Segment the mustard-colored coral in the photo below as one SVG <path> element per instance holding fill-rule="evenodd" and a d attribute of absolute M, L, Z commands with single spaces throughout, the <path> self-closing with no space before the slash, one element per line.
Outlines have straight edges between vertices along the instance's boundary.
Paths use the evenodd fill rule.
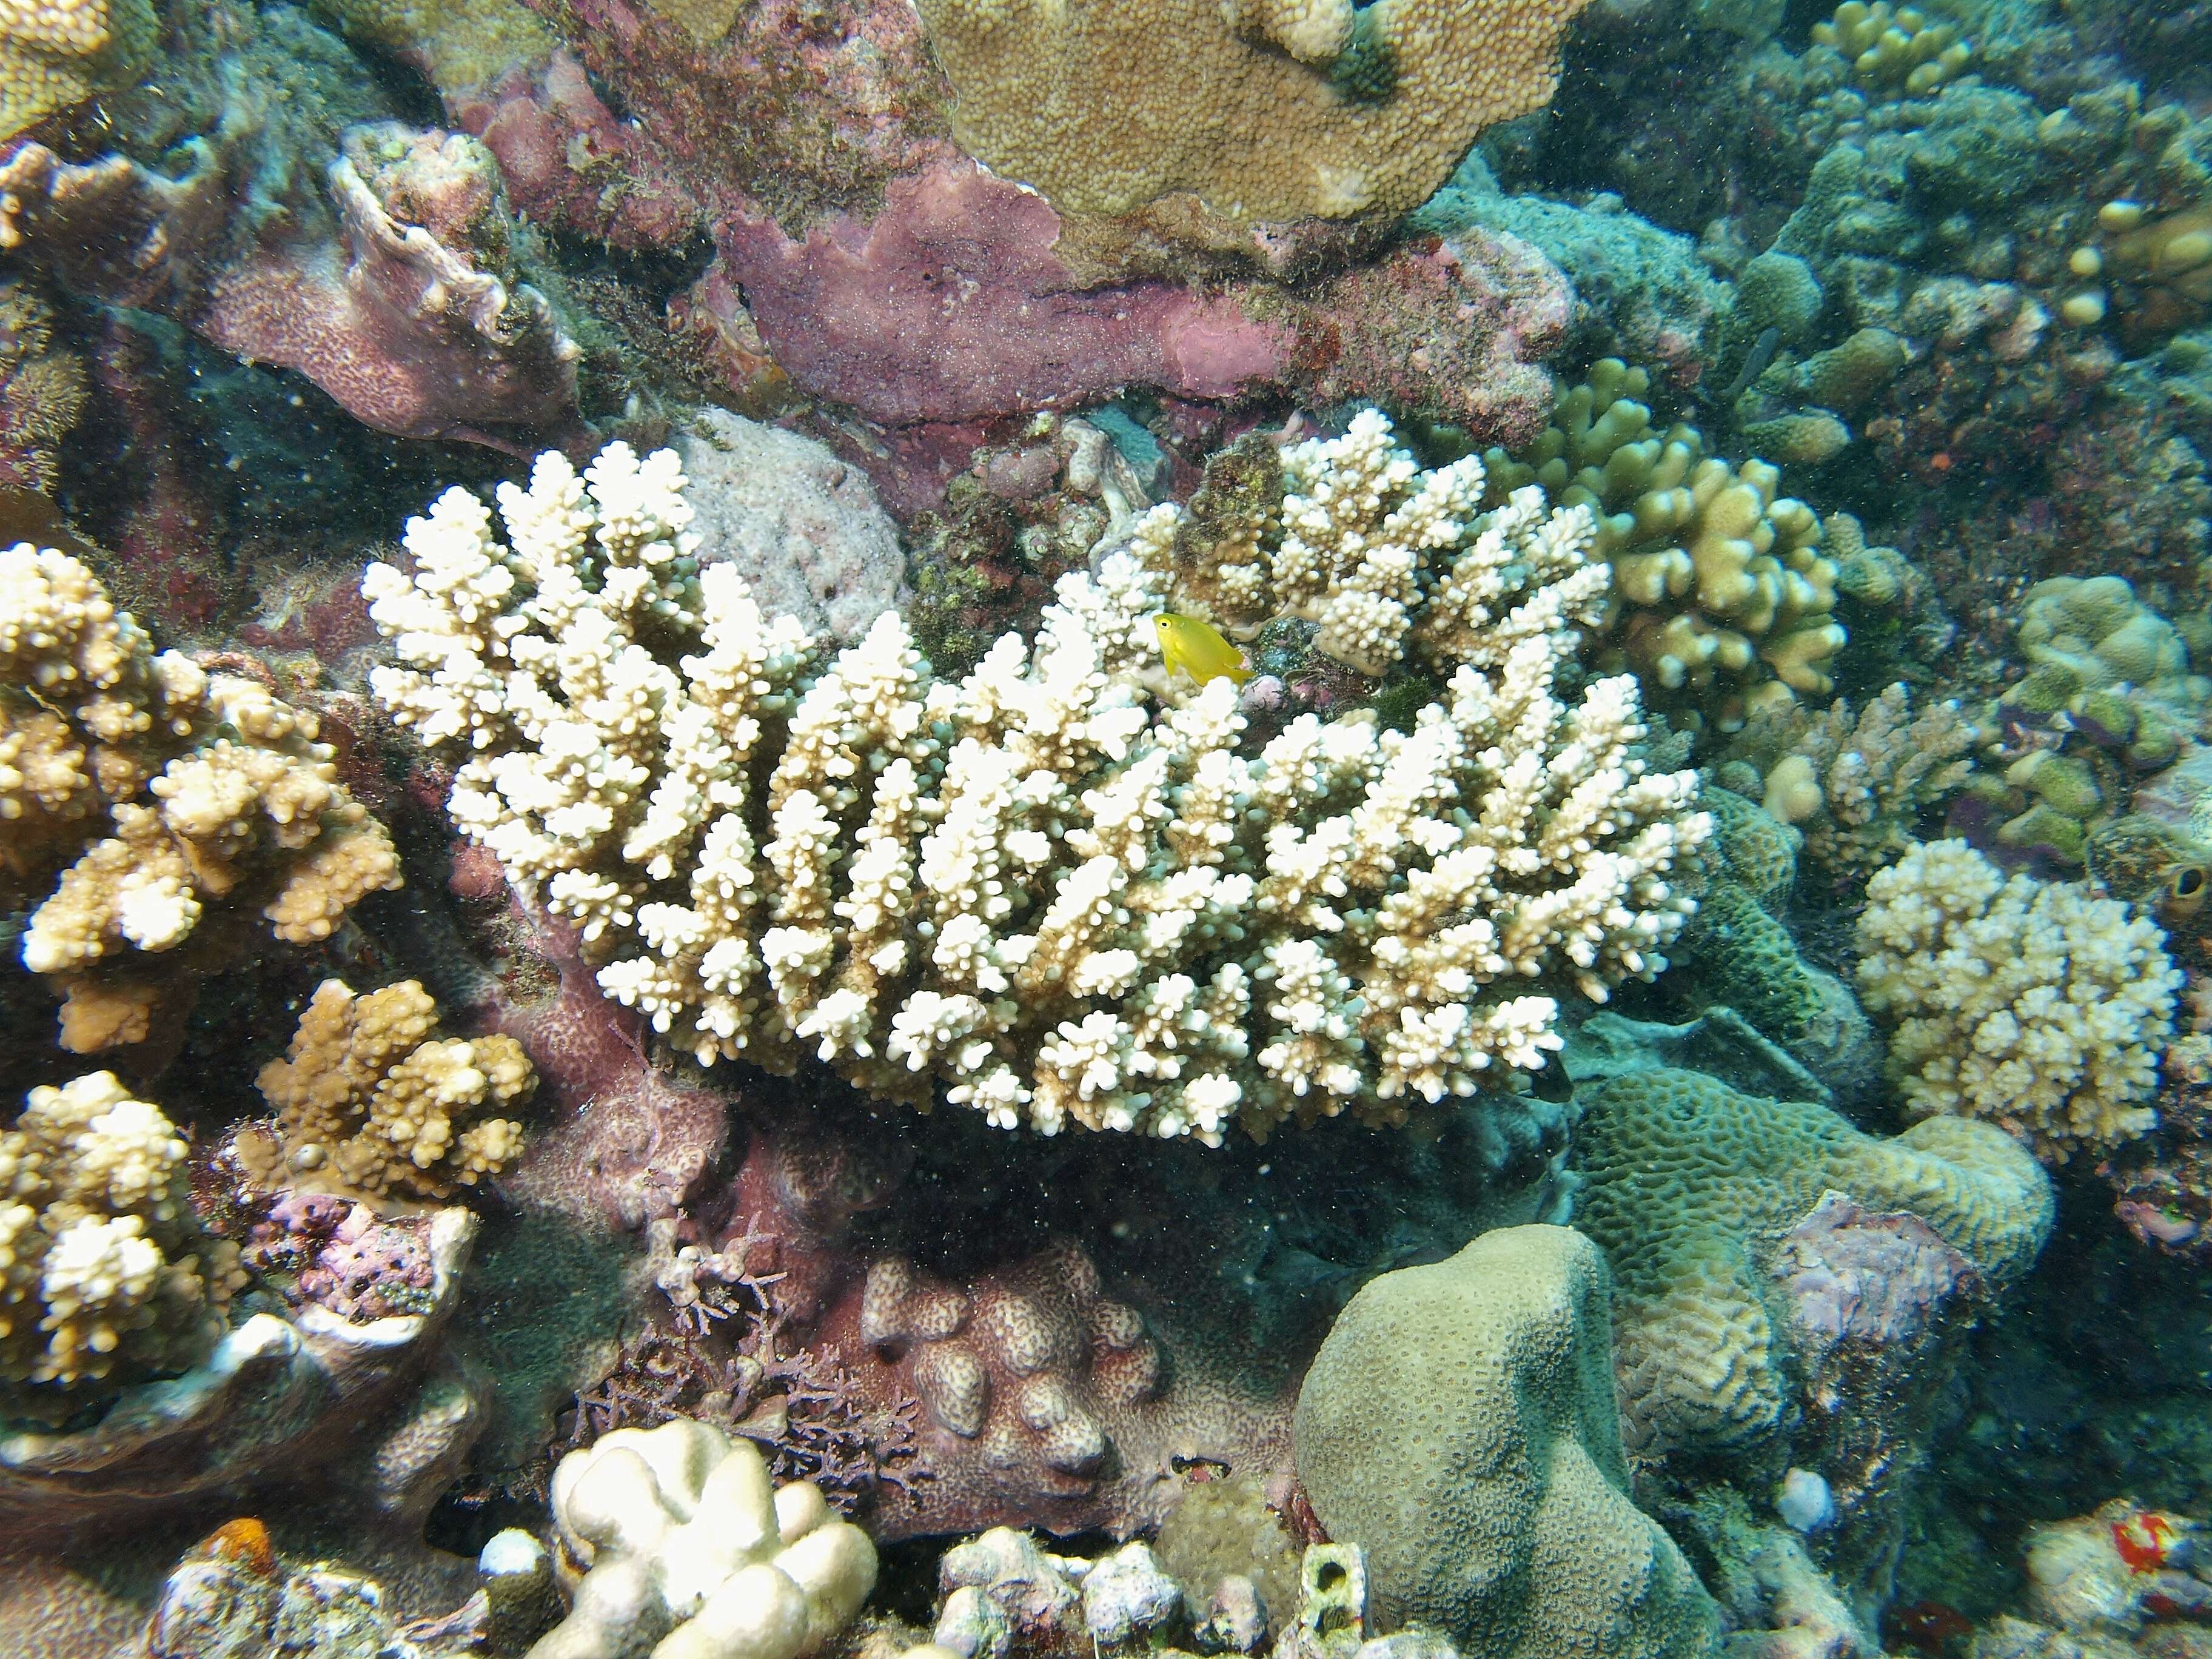
<path fill-rule="evenodd" d="M 0 485 L 51 492 L 58 471 L 58 448 L 81 416 L 88 397 L 87 374 L 82 360 L 53 340 L 52 307 L 27 282 L 0 282 Z"/>
<path fill-rule="evenodd" d="M 10 138 L 48 116 L 88 99 L 98 92 L 126 84 L 144 65 L 155 43 L 157 23 L 150 0 L 0 0 L 0 140 Z"/>
<path fill-rule="evenodd" d="M 187 1368 L 204 1356 L 223 1328 L 223 1312 L 239 1280 L 234 1248 L 203 1234 L 191 1206 L 186 1143 L 157 1107 L 131 1097 L 112 1074 L 103 1071 L 58 1087 L 34 1088 L 14 1128 L 0 1133 L 0 1397 L 9 1413 L 60 1417 L 81 1410 L 87 1401 L 132 1382 Z"/>
<path fill-rule="evenodd" d="M 1858 927 L 1860 989 L 1869 1012 L 1892 1024 L 1889 1069 L 1906 1111 L 1919 1118 L 1950 1115 L 1988 1120 L 2031 1144 L 2045 1160 L 2061 1164 L 2078 1154 L 2093 1158 L 2152 1127 L 2159 1054 L 2172 1030 L 2175 994 L 2182 984 L 2156 925 L 2078 884 L 2046 883 L 2023 873 L 2008 878 L 1964 841 L 1922 845 L 1872 879 Z"/>
<path fill-rule="evenodd" d="M 1736 465 L 1711 455 L 1698 430 L 1680 423 L 1662 433 L 1650 424 L 1644 371 L 1609 358 L 1595 366 L 1587 382 L 1563 392 L 1552 423 L 1521 456 L 1487 453 L 1492 496 L 1534 482 L 1556 505 L 1588 507 L 1598 518 L 1597 549 L 1613 567 L 1615 609 L 1606 635 L 1614 659 L 1633 667 L 1656 700 L 1680 705 L 1687 715 L 1734 727 L 1753 709 L 1832 690 L 1828 662 L 1844 643 L 1844 630 L 1833 617 L 1838 569 L 1821 551 L 1822 524 L 1805 503 L 1778 495 L 1779 472 L 1757 459 Z"/>
<path fill-rule="evenodd" d="M 1206 1139 L 1351 1110 L 1377 1122 L 1537 1064 L 1558 1044 L 1556 991 L 1602 1001 L 1615 983 L 1656 975 L 1689 907 L 1674 878 L 1707 833 L 1690 773 L 1646 770 L 1633 678 L 1586 679 L 1573 702 L 1556 694 L 1605 574 L 1583 562 L 1587 515 L 1547 513 L 1534 491 L 1492 515 L 1429 519 L 1442 585 L 1423 616 L 1449 629 L 1449 684 L 1400 732 L 1362 711 L 1325 723 L 1310 714 L 1251 744 L 1231 682 L 1166 684 L 1157 652 L 1162 581 L 1123 552 L 1062 580 L 1035 642 L 1007 635 L 957 684 L 935 677 L 893 611 L 827 665 L 794 617 L 766 618 L 730 565 L 692 570 L 678 459 L 611 445 L 581 478 L 557 453 L 500 495 L 503 542 L 482 501 L 455 489 L 407 527 L 413 571 L 372 565 L 363 589 L 401 661 L 372 672 L 375 695 L 428 739 L 467 748 L 449 804 L 460 828 L 581 930 L 603 987 L 703 1062 L 726 1056 L 787 1069 L 809 1052 L 875 1095 L 927 1106 L 938 1090 L 1003 1127 L 1083 1126 Z"/>
<path fill-rule="evenodd" d="M 1064 214 L 1123 214 L 1175 192 L 1193 192 L 1217 213 L 1237 219 L 1278 220 L 1410 211 L 1441 186 L 1481 130 L 1544 106 L 1558 86 L 1559 34 L 1583 0 L 1384 0 L 1357 10 L 1352 0 L 921 0 L 930 38 L 957 91 L 955 136 L 992 169 L 1042 191 Z"/>
<path fill-rule="evenodd" d="M 76 558 L 21 544 L 0 553 L 0 874 L 26 898 L 61 872 L 24 933 L 21 959 L 34 973 L 56 976 L 68 994 L 63 1042 L 76 1052 L 144 1039 L 167 988 L 185 988 L 213 959 L 179 955 L 210 908 L 257 909 L 276 939 L 298 945 L 325 939 L 366 891 L 399 885 L 396 854 L 383 828 L 339 784 L 313 720 L 242 677 L 209 674 L 179 652 L 160 653 Z"/>
<path fill-rule="evenodd" d="M 515 1119 L 495 1115 L 528 1098 L 537 1077 L 519 1044 L 503 1035 L 466 1040 L 437 1038 L 437 1006 L 417 981 L 406 981 L 362 996 L 335 978 L 318 988 L 283 1060 L 270 1061 L 258 1076 L 258 1088 L 276 1115 L 282 1154 L 251 1141 L 243 1147 L 257 1177 L 271 1184 L 315 1186 L 376 1196 L 437 1200 L 507 1167 L 521 1152 L 522 1127 Z"/>
<path fill-rule="evenodd" d="M 1603 1249 L 1617 1278 L 1614 1330 L 1626 1437 L 1632 1453 L 1703 1452 L 1742 1448 L 1777 1431 L 1788 1411 L 1788 1325 L 1768 1275 L 1772 1249 L 1832 1190 L 1878 1211 L 1911 1212 L 2000 1285 L 2027 1270 L 2049 1233 L 2054 1213 L 2049 1182 L 2027 1153 L 1990 1127 L 1954 1118 L 1931 1119 L 1889 1140 L 1865 1134 L 1823 1105 L 1748 1097 L 1701 1073 L 1651 1067 L 1580 1088 L 1575 1159 L 1583 1178 L 1574 1223 Z"/>
<path fill-rule="evenodd" d="M 1893 8 L 1888 0 L 1844 0 L 1829 20 L 1814 26 L 1811 36 L 1816 44 L 1833 49 L 1852 62 L 1854 76 L 1863 85 L 1897 96 L 1923 97 L 1964 72 L 1972 58 L 1972 49 L 1953 24 L 1935 22 L 1912 7 Z"/>

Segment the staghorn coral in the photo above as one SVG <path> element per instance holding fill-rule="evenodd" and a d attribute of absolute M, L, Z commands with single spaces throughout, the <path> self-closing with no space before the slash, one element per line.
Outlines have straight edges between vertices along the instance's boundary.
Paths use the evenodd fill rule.
<path fill-rule="evenodd" d="M 1844 644 L 1844 629 L 1833 619 L 1838 569 L 1820 550 L 1823 526 L 1805 504 L 1778 495 L 1778 472 L 1756 459 L 1735 466 L 1711 454 L 1698 429 L 1680 423 L 1661 433 L 1641 400 L 1650 386 L 1645 372 L 1610 358 L 1595 365 L 1586 383 L 1563 390 L 1550 427 L 1517 456 L 1496 448 L 1486 453 L 1491 498 L 1535 483 L 1559 507 L 1587 507 L 1597 519 L 1597 550 L 1613 567 L 1613 610 L 1605 633 L 1607 659 L 1633 667 L 1652 695 L 1693 720 L 1711 718 L 1729 729 L 1757 708 L 1831 690 L 1828 661 Z"/>
<path fill-rule="evenodd" d="M 143 67 L 155 44 L 158 26 L 151 0 L 0 0 L 0 142 L 11 138 L 49 116 L 74 106 L 101 90 L 126 83 Z"/>
<path fill-rule="evenodd" d="M 1389 422 L 1372 408 L 1356 415 L 1342 438 L 1303 441 L 1280 453 L 1280 505 L 1265 509 L 1257 501 L 1218 525 L 1202 513 L 1165 502 L 1139 521 L 1129 551 L 1168 583 L 1167 603 L 1246 634 L 1285 613 L 1316 623 L 1316 649 L 1369 675 L 1382 675 L 1403 655 L 1410 635 L 1428 660 L 1447 666 L 1494 649 L 1504 616 L 1534 593 L 1548 590 L 1547 601 L 1520 625 L 1548 628 L 1595 621 L 1606 580 L 1602 569 L 1586 562 L 1591 520 L 1575 511 L 1547 514 L 1534 495 L 1522 495 L 1486 519 L 1479 514 L 1485 468 L 1472 456 L 1429 472 L 1392 441 Z"/>
<path fill-rule="evenodd" d="M 80 1053 L 145 1039 L 157 1006 L 190 994 L 194 974 L 225 958 L 229 929 L 200 927 L 206 915 L 257 908 L 277 939 L 301 945 L 326 939 L 365 892 L 400 885 L 396 854 L 383 828 L 340 785 L 313 716 L 280 702 L 252 680 L 205 671 L 176 651 L 160 653 L 78 559 L 22 543 L 0 553 L 0 879 L 15 891 L 37 892 L 66 864 L 23 933 L 21 959 L 34 973 L 55 976 L 69 997 L 62 1016 L 64 1045 Z"/>
<path fill-rule="evenodd" d="M 1930 1119 L 1889 1141 L 1866 1135 L 1828 1109 L 1806 1102 L 1754 1098 L 1700 1073 L 1652 1066 L 1629 1070 L 1577 1090 L 1583 1112 L 1573 1156 L 1583 1179 L 1575 1223 L 1605 1250 L 1618 1284 L 1614 1329 L 1627 1443 L 1635 1454 L 1742 1450 L 1776 1433 L 1790 1411 L 1793 1328 L 1782 1282 L 1802 1267 L 1790 1237 L 1832 1190 L 1876 1212 L 1903 1212 L 1919 1218 L 1995 1286 L 2014 1279 L 2033 1262 L 2052 1224 L 2050 1183 L 2029 1156 L 1991 1127 L 1951 1117 Z"/>
<path fill-rule="evenodd" d="M 1186 191 L 1230 219 L 1278 220 L 1410 211 L 1444 182 L 1480 130 L 1542 106 L 1559 82 L 1558 40 L 1580 0 L 1403 0 L 1363 13 L 1346 0 L 1243 0 L 1224 8 L 1200 0 L 1133 9 L 1102 3 L 1058 9 L 991 0 L 927 0 L 921 11 L 957 93 L 955 136 L 995 172 L 1036 187 L 1065 214 L 1120 214 Z"/>
<path fill-rule="evenodd" d="M 1427 622 L 1462 659 L 1446 693 L 1402 733 L 1362 717 L 1298 720 L 1253 757 L 1225 679 L 1153 708 L 1142 677 L 1157 672 L 1152 579 L 1126 556 L 1064 582 L 1033 651 L 1009 635 L 957 686 L 930 676 L 895 612 L 823 668 L 795 621 L 766 621 L 732 570 L 687 571 L 682 473 L 667 451 L 645 460 L 615 445 L 580 479 L 558 454 L 541 457 L 530 489 L 501 491 L 509 544 L 495 540 L 485 504 L 454 489 L 407 530 L 416 573 L 372 565 L 363 589 L 403 661 L 372 675 L 379 699 L 430 742 L 465 745 L 450 805 L 463 830 L 579 927 L 604 988 L 703 1060 L 729 1055 L 787 1070 L 809 1048 L 871 1093 L 926 1106 L 938 1085 L 999 1126 L 1109 1127 L 1207 1139 L 1343 1111 L 1396 1121 L 1407 1097 L 1461 1094 L 1556 1047 L 1550 978 L 1601 1001 L 1616 981 L 1655 975 L 1689 905 L 1668 878 L 1705 836 L 1691 774 L 1647 775 L 1630 748 L 1644 736 L 1632 679 L 1595 680 L 1571 708 L 1552 691 L 1575 640 L 1565 623 L 1594 593 L 1560 527 L 1543 534 L 1561 556 L 1539 576 L 1510 565 L 1519 541 L 1492 522 L 1451 526 L 1462 552 Z"/>
<path fill-rule="evenodd" d="M 1564 1227 L 1526 1226 L 1489 1231 L 1447 1261 L 1387 1273 L 1364 1287 L 1334 1322 L 1300 1391 L 1294 1427 L 1298 1478 L 1316 1516 L 1335 1540 L 1358 1540 L 1366 1554 L 1372 1605 L 1385 1621 L 1433 1624 L 1474 1652 L 1512 1657 L 1598 1652 L 1629 1659 L 1694 1659 L 1712 1650 L 1717 1612 L 1669 1536 L 1632 1503 L 1608 1350 L 1610 1282 L 1603 1258 L 1589 1240 Z"/>
<path fill-rule="evenodd" d="M 1985 733 L 1953 700 L 1925 705 L 1915 713 L 1908 687 L 1899 682 L 1855 711 L 1849 699 L 1838 698 L 1822 712 L 1792 707 L 1757 713 L 1725 750 L 1725 766 L 1745 765 L 1755 777 L 1767 811 L 1802 834 L 1802 856 L 1843 892 L 1857 891 L 1874 872 L 1896 860 L 1911 845 L 1918 823 L 1966 784 Z"/>
<path fill-rule="evenodd" d="M 230 1295 L 241 1281 L 235 1248 L 204 1235 L 191 1208 L 185 1142 L 157 1107 L 131 1097 L 112 1073 L 102 1072 L 32 1091 L 15 1127 L 0 1134 L 0 1401 L 10 1415 L 64 1418 L 132 1382 L 188 1369 L 206 1357 L 223 1329 Z"/>
<path fill-rule="evenodd" d="M 1859 986 L 1869 1010 L 1891 1024 L 1890 1073 L 1910 1114 L 1930 1121 L 1953 1115 L 1996 1122 L 2054 1164 L 2096 1156 L 2151 1128 L 2158 1053 L 2172 1030 L 2174 994 L 2182 983 L 2155 926 L 2117 901 L 2095 897 L 2086 886 L 2004 874 L 1962 841 L 1920 845 L 1869 883 L 1867 907 L 1857 923 Z"/>
<path fill-rule="evenodd" d="M 258 1073 L 258 1086 L 276 1116 L 281 1149 L 261 1136 L 240 1137 L 240 1150 L 255 1176 L 273 1186 L 331 1184 L 337 1192 L 441 1200 L 507 1167 L 522 1150 L 521 1125 L 492 1113 L 525 1101 L 536 1086 L 536 1072 L 514 1038 L 438 1039 L 436 1005 L 418 982 L 409 980 L 362 996 L 334 978 L 315 992 L 283 1060 L 271 1061 Z"/>
<path fill-rule="evenodd" d="M 550 1497 L 559 1546 L 558 1566 L 574 1593 L 567 1618 L 529 1650 L 532 1659 L 623 1659 L 652 1641 L 658 1659 L 798 1659 L 819 1650 L 854 1619 L 876 1580 L 877 1554 L 866 1533 L 832 1515 L 819 1489 L 803 1482 L 775 1488 L 758 1450 L 707 1425 L 678 1418 L 653 1430 L 620 1430 L 563 1458 L 554 1475 Z"/>

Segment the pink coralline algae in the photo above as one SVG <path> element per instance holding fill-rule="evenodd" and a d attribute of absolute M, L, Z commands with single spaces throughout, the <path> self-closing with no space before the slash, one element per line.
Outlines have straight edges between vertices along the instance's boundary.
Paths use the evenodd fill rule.
<path fill-rule="evenodd" d="M 1905 1212 L 1873 1213 L 1838 1194 L 1831 1194 L 1780 1243 L 1771 1271 L 1786 1294 L 1805 1363 L 1815 1366 L 1836 1344 L 1850 1340 L 1884 1346 L 1910 1340 L 1923 1334 L 1960 1295 L 1978 1287 L 1974 1265 L 1916 1216 Z"/>
<path fill-rule="evenodd" d="M 436 1278 L 428 1217 L 380 1218 L 364 1204 L 327 1194 L 285 1193 L 271 1205 L 266 1218 L 254 1226 L 246 1253 L 248 1264 L 265 1276 L 274 1275 L 298 1306 L 312 1303 L 357 1322 L 430 1310 Z"/>

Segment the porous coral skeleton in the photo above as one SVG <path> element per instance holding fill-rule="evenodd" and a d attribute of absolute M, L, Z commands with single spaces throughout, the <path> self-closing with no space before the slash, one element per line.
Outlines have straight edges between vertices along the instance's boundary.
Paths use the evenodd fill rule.
<path fill-rule="evenodd" d="M 1364 714 L 1298 720 L 1253 754 L 1231 683 L 1218 678 L 1178 700 L 1155 696 L 1160 580 L 1127 555 L 1063 580 L 1034 643 L 1007 635 L 959 683 L 934 678 L 895 612 L 827 664 L 793 619 L 764 617 L 733 570 L 696 566 L 677 459 L 614 445 L 580 478 L 560 455 L 541 457 L 529 488 L 501 487 L 502 546 L 483 502 L 457 489 L 407 530 L 415 572 L 372 565 L 363 588 L 400 661 L 374 673 L 377 696 L 430 741 L 468 746 L 450 799 L 456 822 L 581 933 L 604 988 L 703 1062 L 733 1056 L 783 1070 L 810 1052 L 870 1092 L 927 1107 L 937 1091 L 1003 1127 L 1082 1125 L 1206 1139 L 1350 1110 L 1374 1121 L 1540 1062 L 1557 1044 L 1555 981 L 1599 1000 L 1621 979 L 1651 977 L 1691 907 L 1669 877 L 1707 834 L 1691 773 L 1646 774 L 1634 679 L 1597 679 L 1569 704 L 1556 683 L 1605 593 L 1587 513 L 1547 513 L 1535 491 L 1483 518 L 1434 516 L 1422 537 L 1443 577 L 1423 635 L 1457 665 L 1443 696 L 1401 732 Z"/>

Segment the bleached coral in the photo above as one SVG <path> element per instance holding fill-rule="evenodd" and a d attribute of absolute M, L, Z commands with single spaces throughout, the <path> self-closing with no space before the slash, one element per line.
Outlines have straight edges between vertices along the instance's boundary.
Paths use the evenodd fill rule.
<path fill-rule="evenodd" d="M 1445 664 L 1501 661 L 1516 636 L 1506 634 L 1510 617 L 1526 634 L 1594 624 L 1602 617 L 1608 578 L 1603 566 L 1589 561 L 1596 525 L 1587 509 L 1550 512 L 1540 489 L 1524 489 L 1487 516 L 1479 510 L 1486 480 L 1483 462 L 1474 455 L 1431 471 L 1393 443 L 1389 421 L 1373 408 L 1357 414 L 1342 438 L 1303 441 L 1280 453 L 1284 493 L 1279 514 L 1237 535 L 1196 540 L 1192 512 L 1171 501 L 1153 508 L 1139 525 L 1129 550 L 1166 584 L 1169 605 L 1246 631 L 1286 613 L 1316 623 L 1316 648 L 1368 674 L 1382 674 L 1403 656 L 1409 636 L 1429 659 Z M 1540 594 L 1543 604 L 1519 610 Z"/>
<path fill-rule="evenodd" d="M 436 1005 L 418 982 L 408 980 L 362 996 L 334 978 L 318 988 L 283 1060 L 271 1061 L 260 1072 L 258 1086 L 276 1115 L 282 1148 L 255 1139 L 240 1142 L 254 1175 L 270 1184 L 326 1187 L 341 1192 L 440 1199 L 503 1169 L 521 1152 L 522 1125 L 498 1113 L 528 1098 L 537 1074 L 517 1042 L 501 1034 L 469 1040 L 438 1038 Z"/>
<path fill-rule="evenodd" d="M 2078 1153 L 2092 1158 L 2152 1127 L 2159 1053 L 2171 1033 L 2175 993 L 2182 984 L 2155 924 L 2082 885 L 2004 874 L 1963 841 L 1923 844 L 1872 879 L 1858 927 L 1860 990 L 1869 1011 L 1893 1024 L 1889 1066 L 1907 1109 L 1918 1119 L 1949 1114 L 1990 1120 L 2033 1145 L 2047 1161 L 2063 1163 Z"/>
<path fill-rule="evenodd" d="M 365 892 L 399 885 L 396 854 L 385 830 L 338 781 L 313 714 L 292 708 L 245 678 L 206 672 L 180 652 L 160 652 L 78 559 L 23 543 L 0 553 L 0 874 L 30 894 L 68 863 L 23 934 L 22 963 L 33 972 L 57 976 L 70 997 L 63 1015 L 63 1044 L 81 1052 L 144 1038 L 161 997 L 189 969 L 144 960 L 184 945 L 210 908 L 256 906 L 277 939 L 302 945 L 327 938 Z"/>
<path fill-rule="evenodd" d="M 12 1413 L 69 1415 L 93 1395 L 161 1373 L 184 1370 L 204 1356 L 223 1328 L 223 1312 L 238 1280 L 235 1248 L 204 1235 L 191 1207 L 186 1144 L 156 1106 L 131 1097 L 112 1073 L 102 1072 L 33 1091 L 14 1127 L 0 1133 L 0 1397 Z"/>
<path fill-rule="evenodd" d="M 680 1416 L 653 1430 L 619 1429 L 561 1460 L 550 1492 L 563 1576 L 574 1587 L 573 1606 L 563 1621 L 530 1650 L 532 1659 L 624 1659 L 649 1651 L 659 1659 L 800 1659 L 822 1649 L 856 1615 L 874 1583 L 878 1561 L 868 1534 L 832 1513 L 819 1487 L 802 1481 L 774 1487 L 766 1462 L 750 1441 Z"/>
<path fill-rule="evenodd" d="M 1571 521 L 1501 516 L 1455 526 L 1446 588 L 1458 596 L 1426 635 L 1465 659 L 1408 732 L 1386 730 L 1369 714 L 1301 719 L 1253 754 L 1226 678 L 1156 705 L 1158 580 L 1127 556 L 1063 581 L 1034 646 L 1009 635 L 959 684 L 936 680 L 893 612 L 824 667 L 790 618 L 767 619 L 726 567 L 690 573 L 682 475 L 666 452 L 643 460 L 617 444 L 580 480 L 559 455 L 541 457 L 529 489 L 501 489 L 508 546 L 495 541 L 483 504 L 455 489 L 407 529 L 416 574 L 372 565 L 363 588 L 401 663 L 374 672 L 378 697 L 429 739 L 469 745 L 450 802 L 459 825 L 581 931 L 604 988 L 703 1061 L 733 1055 L 784 1070 L 810 1051 L 869 1091 L 926 1106 L 936 1085 L 1001 1126 L 1108 1127 L 1207 1139 L 1343 1111 L 1395 1121 L 1408 1097 L 1462 1093 L 1556 1048 L 1554 983 L 1601 1000 L 1619 981 L 1655 975 L 1691 904 L 1671 878 L 1707 833 L 1691 774 L 1648 775 L 1634 750 L 1644 732 L 1632 678 L 1595 680 L 1570 705 L 1554 690 L 1604 574 L 1577 562 Z"/>

